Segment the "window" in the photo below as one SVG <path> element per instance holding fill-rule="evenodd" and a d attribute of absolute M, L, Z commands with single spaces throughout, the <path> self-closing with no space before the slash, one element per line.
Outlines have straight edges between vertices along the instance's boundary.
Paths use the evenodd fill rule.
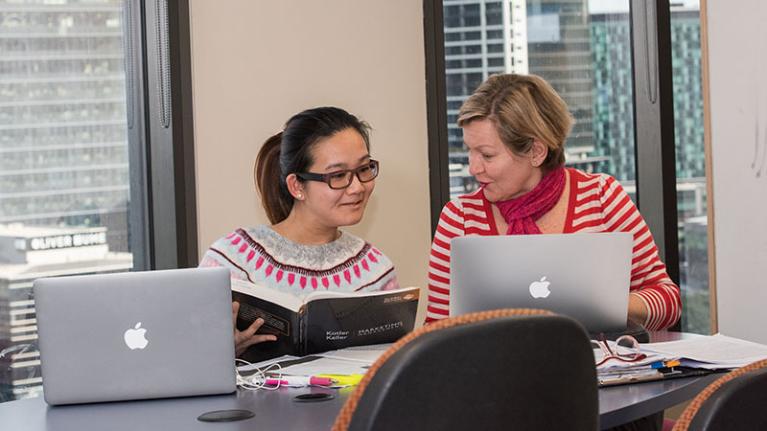
<path fill-rule="evenodd" d="M 526 2 L 477 0 L 444 0 L 445 16 L 452 15 L 454 19 L 444 21 L 448 143 L 449 153 L 450 196 L 454 197 L 475 189 L 476 184 L 468 172 L 468 159 L 463 144 L 461 130 L 455 123 L 461 103 L 490 75 L 497 73 L 529 73 L 541 76 L 551 83 L 568 104 L 576 122 L 566 146 L 568 166 L 591 172 L 605 172 L 617 177 L 631 194 L 635 189 L 634 180 L 636 175 L 634 155 L 631 43 L 628 0 L 609 2 L 609 9 L 590 7 L 589 2 L 535 0 Z M 456 12 L 470 7 L 474 15 L 480 14 L 479 33 L 475 22 L 469 27 L 456 17 Z M 463 51 L 453 50 L 458 44 L 451 39 L 460 39 Z M 482 32 L 492 33 L 496 38 L 481 38 Z M 467 61 L 472 61 L 473 68 L 463 67 Z M 502 34 L 509 36 L 503 41 Z"/>
<path fill-rule="evenodd" d="M 0 59 L 0 151 L 0 298 L 4 305 L 0 310 L 0 401 L 31 396 L 40 391 L 39 356 L 35 345 L 36 331 L 31 285 L 34 279 L 41 276 L 126 271 L 135 267 L 129 237 L 144 226 L 130 226 L 130 213 L 141 206 L 131 202 L 129 175 L 137 170 L 130 167 L 126 101 L 125 34 L 122 3 L 118 1 L 45 2 L 18 2 L 0 2 L 0 44 L 3 55 Z"/>
<path fill-rule="evenodd" d="M 433 5 L 452 19 L 440 21 L 438 11 L 431 30 L 438 36 L 426 40 L 434 55 L 444 54 L 444 66 L 427 54 L 427 74 L 445 74 L 444 91 L 436 79 L 430 79 L 429 98 L 432 183 L 432 224 L 435 229 L 440 209 L 447 199 L 475 190 L 476 184 L 468 171 L 468 159 L 462 140 L 462 131 L 455 123 L 462 102 L 492 73 L 534 73 L 548 80 L 567 102 L 576 123 L 566 145 L 566 165 L 587 171 L 608 173 L 618 179 L 639 207 L 654 236 L 669 273 L 682 289 L 683 315 L 680 324 L 683 331 L 706 333 L 710 331 L 707 253 L 706 180 L 704 160 L 699 1 L 673 2 L 668 10 L 655 10 L 663 2 L 616 0 L 607 2 L 594 0 L 432 0 Z M 470 25 L 459 16 L 464 9 L 473 11 Z M 444 110 L 444 117 L 433 110 Z"/>
<path fill-rule="evenodd" d="M 697 5 L 672 4 L 670 11 L 674 100 L 674 129 L 676 156 L 676 179 L 679 247 L 680 283 L 684 305 L 681 326 L 683 331 L 707 334 L 711 332 L 709 293 L 707 201 L 706 176 L 704 154 L 704 130 L 701 67 L 700 12 Z"/>
<path fill-rule="evenodd" d="M 191 143 L 190 124 L 173 123 L 170 101 L 189 91 L 181 79 L 188 55 L 184 41 L 162 44 L 189 7 L 184 0 L 167 5 L 161 0 L 144 4 L 128 0 L 0 0 L 0 129 L 0 402 L 38 395 L 42 389 L 32 282 L 38 277 L 190 266 L 196 264 L 196 234 L 194 200 L 187 197 L 194 188 L 189 151 Z M 156 97 L 144 98 L 144 87 L 152 95 L 168 95 L 167 101 Z M 177 101 L 178 109 L 186 109 L 185 100 Z M 158 23 L 154 26 L 141 26 L 142 21 Z M 177 9 L 179 14 L 168 13 L 167 6 Z M 183 133 L 189 144 L 179 143 Z M 151 71 L 144 74 L 145 62 Z"/>

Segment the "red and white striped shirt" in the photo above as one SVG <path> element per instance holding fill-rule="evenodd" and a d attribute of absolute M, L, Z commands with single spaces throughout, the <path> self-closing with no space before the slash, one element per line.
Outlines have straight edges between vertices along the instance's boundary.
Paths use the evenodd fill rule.
<path fill-rule="evenodd" d="M 661 260 L 650 231 L 640 213 L 623 188 L 614 178 L 603 174 L 588 174 L 578 170 L 567 168 L 571 184 L 563 233 L 590 232 L 631 232 L 634 239 L 630 291 L 643 300 L 649 312 L 644 325 L 649 331 L 670 327 L 681 317 L 681 303 L 679 287 L 671 281 Z M 448 317 L 449 309 L 450 279 L 450 243 L 452 238 L 467 235 L 498 235 L 490 203 L 486 200 L 482 191 L 461 196 L 447 203 L 441 213 L 431 250 L 429 266 L 429 290 L 426 322 Z"/>

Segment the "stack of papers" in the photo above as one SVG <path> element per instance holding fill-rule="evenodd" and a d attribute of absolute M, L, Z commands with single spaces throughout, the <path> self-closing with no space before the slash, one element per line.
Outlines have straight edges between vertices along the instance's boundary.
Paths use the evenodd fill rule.
<path fill-rule="evenodd" d="M 593 349 L 595 361 L 597 365 L 597 372 L 598 382 L 600 386 L 606 386 L 643 381 L 656 380 L 664 378 L 664 374 L 659 371 L 658 364 L 664 364 L 677 358 L 660 353 L 649 352 L 642 350 L 643 358 L 629 362 L 613 358 L 604 361 L 605 355 L 604 351 L 601 349 Z M 617 356 L 629 359 L 634 351 L 618 345 L 613 341 L 607 341 L 609 347 L 612 352 L 617 353 Z"/>
<path fill-rule="evenodd" d="M 647 356 L 642 359 L 631 362 L 610 359 L 597 366 L 597 374 L 600 386 L 604 386 L 692 375 L 711 372 L 711 370 L 724 370 L 738 368 L 767 358 L 767 346 L 719 334 L 711 336 L 699 336 L 668 342 L 640 344 L 641 353 Z M 621 357 L 630 354 L 631 350 L 618 346 L 613 342 L 608 342 L 610 349 Z M 604 359 L 605 355 L 602 349 L 594 349 L 595 363 L 599 364 Z"/>
<path fill-rule="evenodd" d="M 738 368 L 763 359 L 767 359 L 767 346 L 719 334 L 711 336 L 704 336 L 668 342 L 644 344 L 641 347 L 643 351 L 651 352 L 661 355 L 680 358 L 681 365 L 694 368 L 713 369 L 729 369 Z"/>

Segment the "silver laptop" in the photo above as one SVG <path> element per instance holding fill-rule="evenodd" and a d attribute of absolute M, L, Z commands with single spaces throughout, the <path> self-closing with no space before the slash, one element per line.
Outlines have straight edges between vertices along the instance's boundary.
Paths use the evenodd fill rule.
<path fill-rule="evenodd" d="M 229 271 L 224 268 L 185 269 L 36 279 L 33 287 L 36 310 L 44 396 L 47 403 L 51 405 L 228 393 L 235 391 L 234 352 L 230 281 Z"/>
<path fill-rule="evenodd" d="M 472 312 L 503 308 L 535 308 L 546 309 L 575 318 L 590 332 L 626 330 L 633 241 L 631 233 L 582 233 L 570 234 L 480 236 L 459 237 L 451 241 L 450 315 L 454 316 Z"/>

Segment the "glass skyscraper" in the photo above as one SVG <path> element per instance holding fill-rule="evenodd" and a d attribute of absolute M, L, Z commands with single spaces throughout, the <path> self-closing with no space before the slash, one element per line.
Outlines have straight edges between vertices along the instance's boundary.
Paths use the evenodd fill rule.
<path fill-rule="evenodd" d="M 590 35 L 595 67 L 593 83 L 594 100 L 593 112 L 594 145 L 596 154 L 608 156 L 610 160 L 609 172 L 619 180 L 635 179 L 635 156 L 632 147 L 626 144 L 634 141 L 633 126 L 633 95 L 629 16 L 627 12 L 618 14 L 591 14 Z M 671 28 L 673 59 L 674 104 L 677 175 L 679 179 L 705 178 L 703 134 L 703 102 L 701 92 L 701 75 L 700 24 L 699 11 L 685 8 L 671 8 Z"/>
<path fill-rule="evenodd" d="M 65 226 L 110 226 L 108 241 L 112 249 L 127 251 L 127 205 L 129 197 L 129 180 L 122 17 L 122 1 L 6 1 L 0 1 L 0 161 L 0 225 Z"/>
<path fill-rule="evenodd" d="M 452 198 L 477 187 L 468 171 L 468 156 L 463 148 L 461 131 L 455 123 L 460 105 L 491 73 L 534 73 L 549 81 L 567 103 L 576 121 L 566 145 L 566 164 L 579 169 L 610 174 L 620 181 L 632 198 L 636 199 L 636 179 L 631 30 L 628 1 L 595 2 L 593 6 L 586 0 L 493 0 L 444 0 L 444 17 L 450 188 Z M 696 2 L 671 5 L 671 25 L 677 188 L 679 221 L 680 281 L 684 304 L 681 329 L 704 333 L 708 331 L 708 291 L 705 160 L 703 138 L 703 104 L 701 90 L 700 15 Z"/>
<path fill-rule="evenodd" d="M 40 359 L 36 344 L 36 318 L 31 286 L 34 279 L 45 276 L 124 271 L 133 267 L 128 243 L 129 168 L 126 111 L 123 0 L 0 0 L 0 401 L 36 395 L 40 389 Z"/>
<path fill-rule="evenodd" d="M 593 102 L 592 82 L 593 68 L 591 46 L 589 36 L 589 16 L 585 0 L 549 0 L 527 1 L 505 0 L 444 0 L 445 54 L 450 185 L 451 195 L 456 196 L 471 190 L 476 186 L 467 169 L 468 157 L 463 147 L 462 134 L 456 123 L 459 108 L 465 99 L 490 75 L 498 73 L 530 73 L 539 75 L 551 83 L 567 103 L 576 121 L 566 147 L 568 165 L 589 171 L 605 171 L 607 158 L 596 152 L 594 146 L 592 118 Z"/>

